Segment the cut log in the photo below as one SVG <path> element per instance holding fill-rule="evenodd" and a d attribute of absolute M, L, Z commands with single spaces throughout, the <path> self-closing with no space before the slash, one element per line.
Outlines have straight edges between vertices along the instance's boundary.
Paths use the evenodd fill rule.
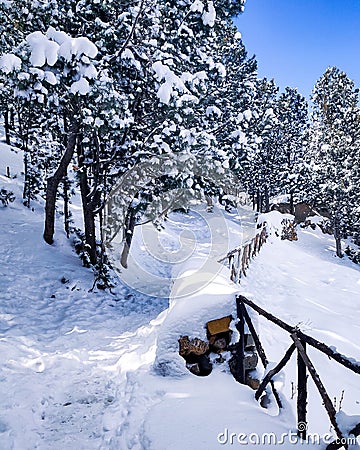
<path fill-rule="evenodd" d="M 224 317 L 207 322 L 206 326 L 208 333 L 208 337 L 209 337 L 225 332 L 229 332 L 230 328 L 229 329 L 230 324 L 233 319 L 234 318 L 230 315 Z"/>
<path fill-rule="evenodd" d="M 196 355 L 202 355 L 209 351 L 209 343 L 205 342 L 198 338 L 195 338 L 190 340 L 188 336 L 182 336 L 179 340 L 179 354 L 186 359 L 187 356 L 191 354 Z"/>

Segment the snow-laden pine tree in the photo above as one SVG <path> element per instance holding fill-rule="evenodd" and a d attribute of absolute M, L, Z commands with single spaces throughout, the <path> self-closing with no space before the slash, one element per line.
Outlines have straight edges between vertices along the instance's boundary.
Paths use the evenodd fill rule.
<path fill-rule="evenodd" d="M 10 54 L 26 37 L 30 33 L 36 30 L 44 31 L 51 16 L 54 11 L 53 7 L 54 5 L 52 0 L 44 2 L 40 1 L 24 0 L 0 1 L 0 54 Z M 16 133 L 22 128 L 21 132 L 24 136 L 24 131 L 27 127 L 26 118 L 25 123 L 21 120 L 27 116 L 28 111 L 24 111 L 24 105 L 19 105 L 19 98 L 15 98 L 2 82 L 0 76 L 0 113 L 4 118 L 5 131 L 7 144 L 10 144 L 10 136 L 14 136 L 17 145 L 23 138 L 16 139 Z M 14 61 L 12 58 L 6 57 L 0 63 L 7 72 L 12 68 Z M 18 124 L 18 130 L 14 129 Z"/>
<path fill-rule="evenodd" d="M 359 151 L 359 110 L 358 106 L 359 94 L 353 83 L 344 72 L 335 67 L 329 67 L 316 84 L 312 96 L 312 105 L 311 146 L 313 177 L 313 184 L 315 188 L 312 195 L 315 202 L 327 208 L 330 214 L 336 245 L 336 255 L 342 258 L 341 238 L 346 237 L 351 230 L 350 224 L 354 223 L 354 216 L 358 207 L 359 189 L 358 177 Z"/>
<path fill-rule="evenodd" d="M 294 201 L 304 197 L 304 192 L 308 184 L 309 172 L 308 166 L 306 162 L 308 119 L 308 107 L 306 99 L 294 88 L 287 87 L 283 93 L 279 97 L 277 104 L 277 110 L 278 122 L 277 126 L 279 131 L 277 143 L 279 150 L 278 186 L 282 193 L 289 195 L 290 211 L 294 215 Z"/>
<path fill-rule="evenodd" d="M 249 120 L 254 99 L 256 95 L 256 88 L 257 78 L 256 73 L 257 65 L 254 57 L 249 59 L 238 32 L 228 25 L 223 27 L 222 32 L 219 36 L 219 45 L 218 49 L 221 62 L 224 71 L 223 76 L 213 79 L 209 95 L 205 96 L 206 114 L 206 128 L 211 130 L 216 139 L 218 150 L 224 154 L 224 164 L 236 173 L 241 173 L 241 168 L 248 144 L 248 138 Z"/>
<path fill-rule="evenodd" d="M 248 191 L 252 197 L 258 211 L 267 212 L 270 208 L 270 197 L 278 193 L 278 181 L 279 159 L 280 150 L 279 147 L 279 119 L 277 115 L 277 98 L 278 88 L 275 84 L 274 80 L 268 80 L 265 78 L 257 80 L 255 95 L 252 102 L 252 108 L 244 113 L 245 119 L 248 123 L 247 142 L 248 142 L 246 158 L 243 163 L 242 170 L 243 177 L 246 182 L 246 186 Z"/>

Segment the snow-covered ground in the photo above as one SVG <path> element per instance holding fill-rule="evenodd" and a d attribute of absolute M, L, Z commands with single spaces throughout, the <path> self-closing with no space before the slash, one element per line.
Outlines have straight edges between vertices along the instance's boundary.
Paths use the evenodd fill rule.
<path fill-rule="evenodd" d="M 34 212 L 21 206 L 21 154 L 16 155 L 0 143 L 0 186 L 13 190 L 18 199 L 6 208 L 0 207 L 0 354 L 0 448 L 17 450 L 38 449 L 104 449 L 183 450 L 191 448 L 205 450 L 241 446 L 254 433 L 276 433 L 277 445 L 287 450 L 296 447 L 296 399 L 291 390 L 296 384 L 295 356 L 276 383 L 284 398 L 285 407 L 279 416 L 274 405 L 267 410 L 259 407 L 250 388 L 236 383 L 224 364 L 215 366 L 209 377 L 196 377 L 186 370 L 182 359 L 177 353 L 177 339 L 181 333 L 205 337 L 204 323 L 222 315 L 235 314 L 235 292 L 241 292 L 269 311 L 360 362 L 359 328 L 360 268 L 349 261 L 335 258 L 332 238 L 317 231 L 299 230 L 298 242 L 281 241 L 273 236 L 252 263 L 247 276 L 238 287 L 229 282 L 227 269 L 210 265 L 211 283 L 204 281 L 189 291 L 186 277 L 193 275 L 198 262 L 209 258 L 209 236 L 202 229 L 203 214 L 171 214 L 159 240 L 170 250 L 177 251 L 180 231 L 192 232 L 191 246 L 192 250 L 181 264 L 175 266 L 150 258 L 138 238 L 134 236 L 134 255 L 141 255 L 145 269 L 162 269 L 164 278 L 171 282 L 171 274 L 177 273 L 176 279 L 170 286 L 170 299 L 162 296 L 147 296 L 119 283 L 113 292 L 89 292 L 93 282 L 91 270 L 83 268 L 65 236 L 58 220 L 55 245 L 49 246 L 42 241 L 42 205 L 34 202 Z M 358 376 L 313 349 L 309 349 L 309 354 L 332 398 L 336 397 L 338 411 L 343 389 L 342 411 L 350 415 L 360 415 L 360 390 Z M 291 343 L 287 334 L 251 312 L 270 361 L 277 362 Z M 309 431 L 321 435 L 330 431 L 320 398 L 309 379 Z M 240 244 L 243 237 L 232 216 L 225 219 L 235 240 L 238 232 Z M 17 178 L 9 179 L 5 176 L 7 164 Z M 244 218 L 251 228 L 252 219 L 244 213 Z M 307 448 L 325 448 L 325 444 L 313 445 Z M 273 448 L 266 443 L 255 447 Z"/>

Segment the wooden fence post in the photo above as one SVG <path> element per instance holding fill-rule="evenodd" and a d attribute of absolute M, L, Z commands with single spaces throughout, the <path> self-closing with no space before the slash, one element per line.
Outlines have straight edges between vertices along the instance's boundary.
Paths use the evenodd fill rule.
<path fill-rule="evenodd" d="M 243 248 L 242 261 L 242 272 L 245 277 L 246 277 L 246 268 L 245 270 L 246 262 L 246 247 Z"/>
<path fill-rule="evenodd" d="M 242 315 L 246 322 L 250 332 L 253 337 L 256 349 L 258 353 L 260 359 L 264 367 L 267 368 L 268 364 L 268 360 L 259 338 L 249 315 L 243 302 L 244 297 L 240 295 L 236 298 L 237 306 L 237 310 L 241 310 Z M 275 387 L 273 380 L 270 380 L 269 382 L 276 401 L 279 408 L 283 407 L 280 396 Z"/>
<path fill-rule="evenodd" d="M 253 256 L 256 256 L 258 254 L 259 250 L 258 248 L 259 244 L 259 237 L 258 233 L 255 237 L 254 245 Z"/>
<path fill-rule="evenodd" d="M 262 246 L 261 233 L 258 233 L 258 252 L 260 252 Z"/>
<path fill-rule="evenodd" d="M 320 378 L 313 365 L 306 353 L 302 342 L 297 335 L 297 331 L 291 335 L 291 336 L 298 350 L 298 352 L 303 360 L 322 398 L 324 406 L 328 414 L 330 421 L 334 428 L 339 440 L 343 442 L 343 436 L 338 424 L 336 420 L 336 411 L 330 398 L 325 388 L 320 379 Z M 344 443 L 344 446 L 347 450 L 348 445 Z"/>
<path fill-rule="evenodd" d="M 237 315 L 239 320 L 236 327 L 240 335 L 239 343 L 237 347 L 236 354 L 236 380 L 244 385 L 246 380 L 245 373 L 245 357 L 244 353 L 245 349 L 245 341 L 244 326 L 245 322 L 241 306 L 239 299 L 237 299 Z"/>
<path fill-rule="evenodd" d="M 237 263 L 236 280 L 237 283 L 240 283 L 241 271 L 241 249 L 238 250 Z"/>
<path fill-rule="evenodd" d="M 306 366 L 300 353 L 298 349 L 297 362 L 297 380 L 298 386 L 297 391 L 297 417 L 298 421 L 297 426 L 297 433 L 300 438 L 304 440 L 306 439 L 307 423 L 307 375 Z M 300 341 L 303 347 L 306 353 L 306 344 L 304 341 Z"/>
<path fill-rule="evenodd" d="M 239 319 L 237 326 L 241 336 L 244 336 L 244 322 L 246 322 L 250 332 L 254 338 L 254 342 L 260 358 L 265 368 L 267 367 L 268 361 L 245 305 L 249 306 L 258 313 L 289 333 L 294 343 L 286 352 L 284 356 L 280 362 L 266 374 L 255 394 L 255 398 L 259 399 L 261 395 L 264 391 L 268 383 L 270 384 L 274 395 L 279 407 L 282 408 L 281 398 L 275 388 L 272 378 L 276 374 L 282 369 L 289 360 L 293 352 L 297 349 L 297 372 L 298 390 L 297 403 L 298 435 L 302 440 L 307 441 L 307 372 L 309 373 L 323 401 L 323 405 L 329 417 L 331 423 L 337 435 L 337 440 L 331 443 L 327 446 L 327 450 L 336 450 L 342 447 L 348 450 L 350 441 L 345 440 L 336 418 L 336 411 L 332 402 L 314 366 L 306 352 L 306 346 L 309 345 L 324 353 L 344 366 L 358 374 L 360 373 L 360 367 L 358 363 L 353 363 L 349 358 L 336 352 L 330 347 L 303 333 L 299 329 L 288 324 L 264 310 L 242 295 L 236 297 L 237 312 Z M 242 364 L 236 366 L 236 370 L 240 373 L 238 378 L 245 379 L 244 360 L 244 339 L 241 339 L 237 350 L 239 354 L 236 355 Z M 360 435 L 360 423 L 347 433 L 356 437 Z"/>
<path fill-rule="evenodd" d="M 234 277 L 233 279 L 234 273 L 234 256 L 232 255 L 230 256 L 229 257 L 229 264 L 230 276 L 230 280 L 233 281 L 234 281 Z"/>
<path fill-rule="evenodd" d="M 248 249 L 247 264 L 248 268 L 250 265 L 251 254 L 252 246 L 252 241 L 250 241 L 250 243 L 248 245 Z"/>
<path fill-rule="evenodd" d="M 288 324 L 263 309 L 247 298 L 242 296 L 242 302 L 250 307 L 264 317 L 286 331 L 290 334 L 292 334 L 296 331 L 297 337 L 304 341 L 309 345 L 317 349 L 344 366 L 356 373 L 360 375 L 360 365 L 352 362 L 350 358 L 337 352 L 323 343 L 318 341 L 310 336 L 302 332 L 295 327 Z"/>

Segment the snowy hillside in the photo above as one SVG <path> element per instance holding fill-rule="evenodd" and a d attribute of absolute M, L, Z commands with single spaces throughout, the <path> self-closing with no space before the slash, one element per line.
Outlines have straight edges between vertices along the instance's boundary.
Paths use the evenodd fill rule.
<path fill-rule="evenodd" d="M 185 228 L 193 229 L 197 249 L 177 269 L 177 280 L 173 281 L 170 298 L 150 297 L 119 284 L 112 292 L 89 292 L 93 282 L 92 271 L 84 268 L 63 233 L 59 219 L 55 245 L 49 246 L 42 241 L 43 214 L 41 205 L 34 203 L 34 212 L 21 205 L 21 154 L 12 153 L 6 145 L 0 145 L 0 185 L 15 192 L 17 199 L 7 207 L 0 206 L 1 233 L 0 238 L 1 277 L 0 282 L 0 348 L 2 364 L 0 370 L 0 448 L 17 450 L 104 449 L 183 450 L 187 449 L 212 450 L 232 445 L 224 439 L 229 434 L 274 433 L 278 436 L 296 433 L 296 396 L 292 396 L 292 385 L 296 383 L 295 358 L 276 383 L 286 400 L 286 406 L 279 417 L 274 404 L 268 409 L 261 408 L 249 387 L 236 383 L 224 364 L 216 366 L 209 377 L 197 377 L 186 370 L 184 362 L 177 352 L 179 334 L 194 333 L 203 338 L 205 322 L 223 315 L 235 313 L 235 294 L 239 292 L 254 300 L 259 305 L 348 356 L 360 361 L 359 329 L 360 267 L 334 257 L 333 239 L 317 231 L 299 230 L 298 242 L 281 241 L 273 235 L 252 263 L 248 275 L 239 287 L 230 283 L 228 270 L 217 265 L 211 283 L 204 283 L 200 289 L 180 291 L 189 285 L 197 258 L 208 253 L 208 238 L 192 215 L 173 214 L 161 234 L 167 246 L 177 247 L 179 233 Z M 332 398 L 337 397 L 337 410 L 344 389 L 342 409 L 348 415 L 360 415 L 360 390 L 357 376 L 310 348 L 309 353 Z M 288 334 L 251 312 L 270 361 L 278 362 L 290 344 Z M 310 432 L 322 434 L 329 432 L 329 425 L 319 397 L 310 380 L 309 414 Z M 136 238 L 134 252 L 143 256 L 144 267 L 154 267 L 153 257 L 140 250 Z M 226 221 L 236 237 L 236 227 L 231 216 Z M 6 165 L 11 167 L 13 179 L 6 178 Z M 297 445 L 286 441 L 281 448 L 290 449 Z M 173 268 L 162 265 L 167 277 Z M 158 369 L 164 361 L 168 364 L 165 372 Z M 326 448 L 323 444 L 307 448 Z"/>

